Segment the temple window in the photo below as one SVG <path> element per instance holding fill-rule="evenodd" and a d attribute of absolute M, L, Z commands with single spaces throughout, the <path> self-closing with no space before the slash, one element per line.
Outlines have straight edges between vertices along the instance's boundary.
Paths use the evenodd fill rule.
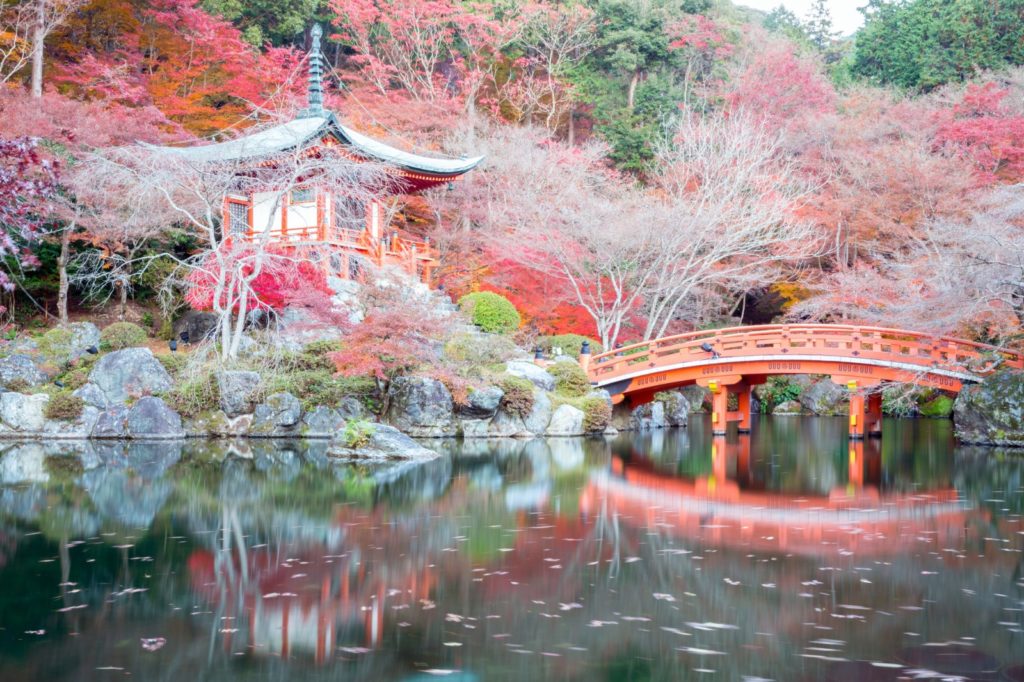
<path fill-rule="evenodd" d="M 228 200 L 227 204 L 228 222 L 228 228 L 230 233 L 237 234 L 246 234 L 249 230 L 249 204 L 232 200 Z"/>
<path fill-rule="evenodd" d="M 290 204 L 297 204 L 314 203 L 316 199 L 315 190 L 311 188 L 302 187 L 293 189 L 290 193 Z"/>

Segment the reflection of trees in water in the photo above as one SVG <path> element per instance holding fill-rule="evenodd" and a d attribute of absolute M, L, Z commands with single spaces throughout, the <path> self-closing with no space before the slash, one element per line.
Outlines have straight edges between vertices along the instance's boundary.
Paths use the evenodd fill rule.
<path fill-rule="evenodd" d="M 55 638 L 17 665 L 34 679 L 90 677 L 99 665 L 122 665 L 144 679 L 225 678 L 258 672 L 260 678 L 332 679 L 342 672 L 367 679 L 392 679 L 414 671 L 413 662 L 474 671 L 483 678 L 591 679 L 598 667 L 658 679 L 677 679 L 682 668 L 709 667 L 736 678 L 743 673 L 792 680 L 818 668 L 797 658 L 816 633 L 806 622 L 826 627 L 846 642 L 842 656 L 890 655 L 904 645 L 907 629 L 931 638 L 979 635 L 978 646 L 1009 660 L 1012 637 L 992 643 L 992 626 L 1009 602 L 996 594 L 1021 595 L 1011 582 L 1018 556 L 984 540 L 985 533 L 1000 533 L 1020 545 L 1009 527 L 991 523 L 949 538 L 923 533 L 919 549 L 880 563 L 857 556 L 799 557 L 721 545 L 711 531 L 682 537 L 660 501 L 642 514 L 613 509 L 605 499 L 581 508 L 580 494 L 594 472 L 605 471 L 618 441 L 557 439 L 470 446 L 468 454 L 423 465 L 376 467 L 331 463 L 315 448 L 259 446 L 228 457 L 209 445 L 187 446 L 174 456 L 118 455 L 108 473 L 92 468 L 75 478 L 0 489 L 4 514 L 37 525 L 49 514 L 47 536 L 27 538 L 0 575 L 34 589 L 33 605 L 17 624 L 22 630 L 44 623 Z M 256 605 L 265 628 L 278 627 L 288 603 L 293 625 L 325 617 L 333 623 L 328 667 L 318 668 L 297 630 L 288 662 L 248 650 Z M 1020 489 L 1020 468 L 986 459 L 960 457 L 954 466 L 960 490 L 975 499 Z M 700 435 L 663 432 L 630 442 L 630 451 L 652 452 L 659 442 L 667 461 L 707 475 L 693 449 Z M 364 616 L 376 603 L 383 629 L 373 654 L 346 654 L 335 647 L 364 645 L 369 628 Z M 163 653 L 143 654 L 135 644 L 138 637 L 159 635 L 170 641 Z M 685 646 L 729 652 L 726 657 L 676 651 Z M 698 630 L 687 623 L 720 623 L 737 628 Z M 102 491 L 100 505 L 82 483 L 86 477 Z M 945 549 L 969 547 L 975 558 L 960 559 Z M 62 606 L 89 605 L 63 614 L 54 614 L 54 595 Z M 0 662 L 0 677 L 15 679 L 11 662 Z M 888 474 L 902 481 L 915 475 L 912 467 Z M 144 587 L 150 592 L 113 597 L 127 587 Z M 77 581 L 84 592 L 57 589 L 58 584 Z M 899 611 L 897 605 L 925 606 L 925 611 Z M 833 617 L 864 614 L 867 623 Z M 266 599 L 268 594 L 287 591 L 296 597 Z M 867 606 L 868 612 L 841 609 L 842 604 Z M 535 652 L 517 655 L 508 642 Z M 448 613 L 476 621 L 447 621 Z M 109 502 L 123 494 L 123 509 Z M 72 548 L 79 537 L 92 544 Z M 80 637 L 60 636 L 75 628 Z M 437 603 L 425 610 L 421 598 Z"/>

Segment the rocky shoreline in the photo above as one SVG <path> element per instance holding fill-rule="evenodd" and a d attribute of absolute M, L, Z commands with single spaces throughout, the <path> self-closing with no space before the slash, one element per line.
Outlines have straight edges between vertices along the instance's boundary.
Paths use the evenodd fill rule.
<path fill-rule="evenodd" d="M 704 389 L 692 387 L 661 393 L 650 403 L 632 410 L 613 405 L 606 391 L 588 388 L 572 357 L 539 364 L 528 358 L 506 360 L 489 385 L 469 390 L 457 399 L 442 380 L 418 375 L 397 377 L 388 387 L 381 415 L 372 414 L 358 398 L 343 397 L 331 405 L 315 404 L 286 390 L 266 394 L 264 378 L 253 370 L 223 370 L 215 373 L 216 402 L 192 413 L 175 411 L 172 398 L 177 383 L 162 361 L 147 347 L 130 347 L 108 352 L 92 362 L 73 391 L 47 373 L 38 353 L 12 352 L 0 359 L 0 441 L 136 441 L 198 439 L 310 439 L 327 441 L 331 456 L 374 458 L 431 458 L 438 453 L 413 439 L 461 438 L 470 439 L 569 437 L 686 426 L 690 413 L 703 411 L 708 395 Z M 1024 447 L 1024 375 L 1001 371 L 978 385 L 966 387 L 955 402 L 944 396 L 918 396 L 918 414 L 935 417 L 926 411 L 942 398 L 955 418 L 957 437 L 966 443 Z M 754 397 L 772 407 L 772 414 L 838 415 L 847 413 L 847 392 L 825 378 L 789 377 L 781 398 L 778 386 L 758 387 Z M 80 323 L 71 329 L 71 342 L 62 351 L 65 365 L 93 352 L 99 341 L 99 330 L 89 323 Z M 576 381 L 575 393 L 563 391 L 564 383 Z M 62 386 L 60 391 L 47 390 L 52 382 Z"/>

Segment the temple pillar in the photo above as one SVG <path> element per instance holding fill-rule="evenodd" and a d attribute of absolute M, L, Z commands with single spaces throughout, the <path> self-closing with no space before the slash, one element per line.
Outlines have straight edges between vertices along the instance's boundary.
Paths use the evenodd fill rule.
<path fill-rule="evenodd" d="M 728 446 L 726 438 L 722 435 L 716 435 L 712 440 L 711 452 L 712 466 L 712 474 L 716 482 L 720 484 L 728 480 Z"/>
<path fill-rule="evenodd" d="M 858 489 L 864 487 L 864 442 L 860 440 L 849 443 L 848 464 L 848 483 Z"/>
<path fill-rule="evenodd" d="M 373 244 L 379 244 L 382 237 L 381 212 L 381 206 L 379 202 L 374 200 L 369 202 L 367 206 L 367 231 L 369 232 L 370 238 Z"/>

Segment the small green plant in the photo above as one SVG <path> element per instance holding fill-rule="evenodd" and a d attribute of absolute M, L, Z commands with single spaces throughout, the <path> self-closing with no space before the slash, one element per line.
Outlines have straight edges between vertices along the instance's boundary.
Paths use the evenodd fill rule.
<path fill-rule="evenodd" d="M 142 325 L 147 328 L 152 329 L 154 325 L 155 321 L 154 315 L 149 311 L 143 313 L 141 320 Z"/>
<path fill-rule="evenodd" d="M 554 349 L 559 348 L 563 354 L 573 357 L 579 356 L 584 341 L 589 341 L 591 353 L 596 354 L 603 352 L 603 348 L 599 342 L 582 335 L 576 334 L 561 334 L 563 335 L 545 336 L 538 338 L 537 344 L 545 353 L 549 355 L 553 353 Z"/>
<path fill-rule="evenodd" d="M 341 435 L 341 439 L 346 448 L 355 449 L 362 448 L 368 445 L 376 430 L 375 424 L 366 420 L 360 419 L 352 419 L 347 421 Z"/>
<path fill-rule="evenodd" d="M 518 329 L 521 323 L 520 315 L 513 304 L 506 298 L 496 293 L 487 291 L 470 293 L 464 296 L 458 302 L 459 307 L 471 317 L 472 322 L 482 330 L 489 333 L 506 334 L 513 332 Z"/>
<path fill-rule="evenodd" d="M 73 395 L 70 391 L 64 390 L 55 393 L 51 395 L 44 409 L 44 414 L 48 419 L 68 421 L 74 421 L 80 417 L 84 408 L 84 401 L 79 397 Z"/>
<path fill-rule="evenodd" d="M 581 406 L 584 414 L 584 418 L 583 425 L 584 431 L 590 433 L 603 432 L 611 422 L 612 414 L 612 408 L 604 398 L 597 396 L 592 396 L 584 399 Z"/>
<path fill-rule="evenodd" d="M 579 365 L 574 362 L 567 362 L 563 361 L 555 363 L 546 369 L 555 377 L 555 392 L 560 395 L 568 397 L 580 397 L 587 394 L 591 389 L 589 378 Z"/>
<path fill-rule="evenodd" d="M 534 405 L 534 385 L 528 380 L 520 377 L 506 376 L 501 381 L 499 385 L 503 392 L 502 405 L 506 411 L 513 415 L 523 418 L 529 415 Z"/>
<path fill-rule="evenodd" d="M 60 379 L 68 390 L 75 390 L 88 383 L 89 371 L 86 367 L 77 367 L 65 373 Z"/>
<path fill-rule="evenodd" d="M 147 338 L 147 332 L 141 327 L 129 322 L 116 322 L 103 329 L 101 333 L 101 349 L 110 351 L 133 347 L 145 345 Z"/>
<path fill-rule="evenodd" d="M 760 408 L 762 413 L 770 413 L 776 406 L 786 402 L 799 400 L 803 390 L 801 386 L 794 383 L 784 376 L 771 376 L 759 391 L 761 401 Z"/>

